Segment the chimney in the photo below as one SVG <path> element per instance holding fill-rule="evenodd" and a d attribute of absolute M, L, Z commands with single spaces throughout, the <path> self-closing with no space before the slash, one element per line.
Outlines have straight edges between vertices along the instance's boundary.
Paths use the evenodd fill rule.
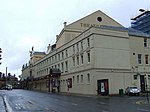
<path fill-rule="evenodd" d="M 67 22 L 64 22 L 64 30 L 67 24 Z"/>

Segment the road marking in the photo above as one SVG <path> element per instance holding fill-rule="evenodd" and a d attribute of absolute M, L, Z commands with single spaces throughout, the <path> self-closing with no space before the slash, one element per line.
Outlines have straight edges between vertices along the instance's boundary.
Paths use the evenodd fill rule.
<path fill-rule="evenodd" d="M 73 103 L 72 104 L 72 105 L 77 106 L 79 104 Z"/>
<path fill-rule="evenodd" d="M 110 111 L 102 110 L 102 112 L 108 112 Z"/>
<path fill-rule="evenodd" d="M 22 109 L 26 109 L 26 107 L 22 104 L 18 104 L 20 103 L 16 104 L 15 103 L 16 107 L 15 108 L 19 110 Z"/>
<path fill-rule="evenodd" d="M 45 108 L 45 110 L 49 110 L 49 108 Z"/>
<path fill-rule="evenodd" d="M 144 112 L 149 112 L 149 110 L 137 108 L 139 109 L 136 110 Z"/>
<path fill-rule="evenodd" d="M 6 96 L 4 94 L 3 98 L 6 108 L 7 112 L 13 112 L 13 111 L 7 100 Z"/>
<path fill-rule="evenodd" d="M 99 104 L 106 105 L 108 103 L 103 102 L 99 102 Z"/>

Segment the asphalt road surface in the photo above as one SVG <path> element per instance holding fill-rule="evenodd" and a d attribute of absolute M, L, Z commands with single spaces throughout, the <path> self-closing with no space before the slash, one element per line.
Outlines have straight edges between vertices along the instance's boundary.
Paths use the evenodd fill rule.
<path fill-rule="evenodd" d="M 0 95 L 2 95 L 6 103 L 6 105 L 8 112 L 150 112 L 150 103 L 149 105 L 146 101 L 146 97 L 144 96 L 134 96 L 114 97 L 104 97 L 92 96 L 66 95 L 50 93 L 44 93 L 31 91 L 16 89 L 15 91 L 15 89 L 11 91 L 5 90 L 0 90 Z"/>

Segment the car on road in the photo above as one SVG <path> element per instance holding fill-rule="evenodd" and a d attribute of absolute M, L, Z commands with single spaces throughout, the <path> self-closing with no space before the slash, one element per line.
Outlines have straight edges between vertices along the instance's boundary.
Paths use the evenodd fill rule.
<path fill-rule="evenodd" d="M 1 86 L 1 90 L 12 90 L 13 89 L 12 85 L 8 84 L 6 85 L 2 87 Z"/>
<path fill-rule="evenodd" d="M 7 90 L 12 90 L 12 88 L 13 90 L 12 85 L 7 85 Z"/>
<path fill-rule="evenodd" d="M 138 95 L 139 97 L 140 93 L 140 89 L 137 87 L 127 87 L 125 91 L 125 94 L 130 96 L 131 95 Z"/>

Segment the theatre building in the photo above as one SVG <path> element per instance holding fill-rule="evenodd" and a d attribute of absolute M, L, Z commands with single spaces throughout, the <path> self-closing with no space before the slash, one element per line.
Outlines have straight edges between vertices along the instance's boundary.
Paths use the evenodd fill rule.
<path fill-rule="evenodd" d="M 119 90 L 121 89 L 125 90 L 128 86 L 137 86 L 144 91 L 146 84 L 150 84 L 150 59 L 149 61 L 150 51 L 149 47 L 150 39 L 150 35 L 131 29 L 126 28 L 99 10 L 74 22 L 68 25 L 67 22 L 64 22 L 64 27 L 60 33 L 56 37 L 56 44 L 47 46 L 47 52 L 39 60 L 33 61 L 34 58 L 37 57 L 36 52 L 33 48 L 30 55 L 31 56 L 28 66 L 23 66 L 22 71 L 22 79 L 23 87 L 28 89 L 40 91 L 51 92 L 78 93 L 79 94 L 104 95 L 119 94 Z"/>

